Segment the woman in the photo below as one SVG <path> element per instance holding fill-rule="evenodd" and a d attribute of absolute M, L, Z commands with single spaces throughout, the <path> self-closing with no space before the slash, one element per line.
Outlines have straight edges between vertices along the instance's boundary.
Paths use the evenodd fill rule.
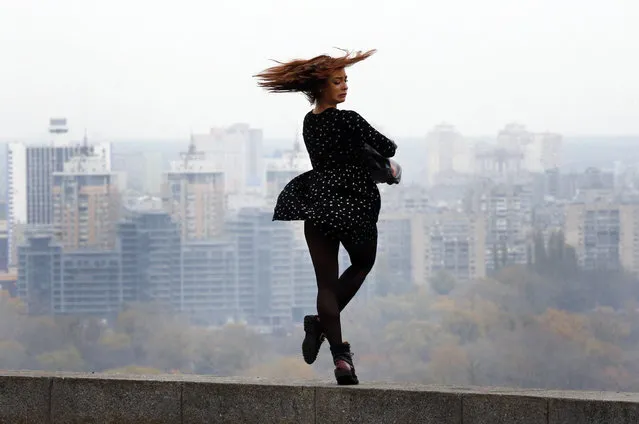
<path fill-rule="evenodd" d="M 313 169 L 296 177 L 287 184 L 278 197 L 272 220 L 303 220 L 306 239 L 317 279 L 317 316 L 306 316 L 304 320 L 305 336 L 302 346 L 304 359 L 309 364 L 314 363 L 324 339 L 328 339 L 335 367 L 334 373 L 338 384 L 358 384 L 349 343 L 342 341 L 340 313 L 355 295 L 374 265 L 377 247 L 377 223 L 380 207 L 380 193 L 366 165 L 364 145 L 369 144 L 385 157 L 394 157 L 397 145 L 375 129 L 355 111 L 337 109 L 337 105 L 345 101 L 348 90 L 346 68 L 371 56 L 376 50 L 365 52 L 349 53 L 337 58 L 323 55 L 307 60 L 295 60 L 269 68 L 257 75 L 260 86 L 271 92 L 302 92 L 314 108 L 305 115 L 303 125 L 303 137 Z M 340 242 L 350 255 L 351 265 L 339 277 L 338 256 Z"/>

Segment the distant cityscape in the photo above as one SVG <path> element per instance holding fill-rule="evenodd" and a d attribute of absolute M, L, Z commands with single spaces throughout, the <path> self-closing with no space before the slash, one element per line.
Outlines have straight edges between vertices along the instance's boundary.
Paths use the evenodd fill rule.
<path fill-rule="evenodd" d="M 190 317 L 196 323 L 210 326 L 239 321 L 269 331 L 294 326 L 315 309 L 315 279 L 300 222 L 272 222 L 272 208 L 281 189 L 295 176 L 312 167 L 300 136 L 268 147 L 262 130 L 243 123 L 185 137 L 185 141 L 165 144 L 94 142 L 87 137 L 72 141 L 65 118 L 52 118 L 47 138 L 37 143 L 8 142 L 5 150 L 0 209 L 0 286 L 23 301 L 30 315 L 90 315 L 112 320 L 128 302 L 152 302 Z M 632 142 L 602 138 L 600 142 L 569 142 L 560 134 L 530 130 L 518 123 L 508 123 L 491 139 L 474 139 L 463 135 L 453 125 L 441 123 L 402 151 L 402 140 L 398 140 L 398 159 L 407 170 L 400 186 L 383 186 L 377 264 L 358 297 L 361 301 L 426 285 L 445 274 L 464 285 L 491 275 L 506 265 L 530 263 L 535 253 L 534 238 L 561 233 L 576 252 L 579 265 L 585 269 L 622 269 L 639 274 L 639 156 L 631 151 Z M 343 250 L 340 260 L 347 265 L 348 257 Z"/>

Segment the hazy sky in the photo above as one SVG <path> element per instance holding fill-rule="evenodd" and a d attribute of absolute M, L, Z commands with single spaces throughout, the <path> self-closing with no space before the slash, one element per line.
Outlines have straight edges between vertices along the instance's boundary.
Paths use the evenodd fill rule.
<path fill-rule="evenodd" d="M 268 95 L 259 89 L 251 75 L 272 64 L 267 59 L 286 59 L 338 52 L 331 47 L 380 50 L 375 56 L 349 69 L 350 98 L 342 107 L 355 109 L 393 136 L 421 136 L 442 120 L 454 124 L 466 135 L 493 134 L 511 120 L 523 123 L 533 130 L 551 130 L 567 134 L 639 134 L 639 0 L 396 0 L 392 1 L 222 0 L 108 0 L 0 0 L 0 137 L 34 137 L 44 133 L 49 116 L 66 116 L 75 132 L 81 134 L 85 126 L 93 138 L 186 137 L 191 129 L 196 132 L 241 121 L 264 128 L 266 137 L 292 137 L 309 107 L 301 95 Z"/>

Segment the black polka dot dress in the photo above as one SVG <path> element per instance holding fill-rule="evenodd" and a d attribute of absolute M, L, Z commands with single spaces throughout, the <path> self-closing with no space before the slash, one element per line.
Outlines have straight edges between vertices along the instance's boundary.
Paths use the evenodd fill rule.
<path fill-rule="evenodd" d="M 319 228 L 328 236 L 344 243 L 359 244 L 377 240 L 377 222 L 381 204 L 379 191 L 365 163 L 364 143 L 369 144 L 385 157 L 393 157 L 397 147 L 395 143 L 377 131 L 363 118 L 357 112 L 333 108 L 329 108 L 320 113 L 316 114 L 311 111 L 305 116 L 303 124 L 303 139 L 309 155 L 313 169 L 297 176 L 286 185 L 278 197 L 274 211 L 273 220 L 301 220 L 308 221 Z"/>

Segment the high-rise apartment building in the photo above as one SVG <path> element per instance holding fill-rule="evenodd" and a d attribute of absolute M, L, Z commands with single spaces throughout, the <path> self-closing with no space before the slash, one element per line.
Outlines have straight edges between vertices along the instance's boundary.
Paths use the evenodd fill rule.
<path fill-rule="evenodd" d="M 528 246 L 532 232 L 533 186 L 530 181 L 524 181 L 511 183 L 495 184 L 490 182 L 479 184 L 472 188 L 466 200 L 466 207 L 468 211 L 485 216 L 486 231 L 485 242 L 485 257 L 487 270 L 495 270 L 505 265 L 520 264 L 525 264 L 527 260 Z"/>
<path fill-rule="evenodd" d="M 107 318 L 113 318 L 121 309 L 125 302 L 131 302 L 135 299 L 125 299 L 119 275 L 120 265 L 120 255 L 115 251 L 83 249 L 71 252 L 61 252 L 59 266 L 53 266 L 60 274 L 59 279 L 54 280 L 60 284 L 53 290 L 53 314 L 63 314 L 96 315 Z"/>
<path fill-rule="evenodd" d="M 220 238 L 215 240 L 189 241 L 181 244 L 178 273 L 179 279 L 173 289 L 172 302 L 174 309 L 190 316 L 194 320 L 207 324 L 213 323 L 222 324 L 240 318 L 241 313 L 238 307 L 237 258 L 236 250 L 232 240 L 225 238 Z"/>
<path fill-rule="evenodd" d="M 18 277 L 17 284 L 18 296 L 24 301 L 28 313 L 34 315 L 53 315 L 56 311 L 56 302 L 54 297 L 60 295 L 61 283 L 61 265 L 62 247 L 48 234 L 40 235 L 34 234 L 27 238 L 27 242 L 17 247 L 18 263 Z"/>
<path fill-rule="evenodd" d="M 117 249 L 121 257 L 121 276 L 123 295 L 126 299 L 135 299 L 142 302 L 155 301 L 167 305 L 171 305 L 179 279 L 180 263 L 180 241 L 179 228 L 165 211 L 145 210 L 143 211 L 130 211 L 128 218 L 118 223 L 118 244 Z"/>
<path fill-rule="evenodd" d="M 526 150 L 526 169 L 532 172 L 543 172 L 550 170 L 559 169 L 561 165 L 561 152 L 563 137 L 559 134 L 547 132 L 541 133 L 534 133 L 532 141 L 528 146 Z"/>
<path fill-rule="evenodd" d="M 432 185 L 446 182 L 450 178 L 454 178 L 456 174 L 468 174 L 473 172 L 473 164 L 472 149 L 470 145 L 458 131 L 455 127 L 449 124 L 440 124 L 428 133 L 426 140 L 426 147 L 428 152 L 427 159 L 428 163 L 427 168 L 427 184 Z"/>
<path fill-rule="evenodd" d="M 504 128 L 499 131 L 497 137 L 497 147 L 517 149 L 528 144 L 532 141 L 532 134 L 528 131 L 524 125 L 514 122 L 512 122 L 505 125 Z"/>
<path fill-rule="evenodd" d="M 65 164 L 62 172 L 54 172 L 52 189 L 54 217 L 53 225 L 63 248 L 73 250 L 83 248 L 106 250 L 115 248 L 116 228 L 121 203 L 118 185 L 118 176 L 109 170 L 103 157 L 95 155 L 90 156 L 80 155 L 72 158 Z"/>
<path fill-rule="evenodd" d="M 225 190 L 226 194 L 262 193 L 264 189 L 263 133 L 261 129 L 252 128 L 247 124 L 238 123 L 225 128 L 212 128 L 208 134 L 201 134 L 193 135 L 192 140 L 198 151 L 205 152 L 205 158 L 213 162 L 213 167 L 223 172 L 225 179 Z"/>
<path fill-rule="evenodd" d="M 375 280 L 375 283 L 381 284 L 383 294 L 407 292 L 417 282 L 414 280 L 413 257 L 414 248 L 413 243 L 414 236 L 413 232 L 416 228 L 416 211 L 395 211 L 380 214 L 378 225 L 378 242 L 376 262 L 368 280 Z"/>
<path fill-rule="evenodd" d="M 431 194 L 425 186 L 418 184 L 401 184 L 392 186 L 382 185 L 378 186 L 381 194 L 382 212 L 393 212 L 422 213 L 427 212 L 432 206 L 429 199 Z"/>
<path fill-rule="evenodd" d="M 27 231 L 26 242 L 17 247 L 19 260 L 17 287 L 19 296 L 25 303 L 29 314 L 38 315 L 76 314 L 84 315 L 90 314 L 108 318 L 114 316 L 126 303 L 155 301 L 167 308 L 180 305 L 180 243 L 178 229 L 165 211 L 132 211 L 127 218 L 119 223 L 117 248 L 110 250 L 99 250 L 87 248 L 73 251 L 65 251 L 61 243 L 47 232 Z M 200 277 L 194 287 L 206 288 L 206 281 Z M 187 275 L 187 296 L 193 287 Z M 190 275 L 198 275 L 196 268 Z"/>
<path fill-rule="evenodd" d="M 522 159 L 521 164 L 522 168 L 530 172 L 536 172 L 541 173 L 545 171 L 559 168 L 561 164 L 561 150 L 563 138 L 560 134 L 545 132 L 537 133 L 528 131 L 523 124 L 509 123 L 498 133 L 497 142 L 497 147 L 503 151 L 509 151 L 511 155 L 520 154 Z"/>
<path fill-rule="evenodd" d="M 272 211 L 255 208 L 244 208 L 228 222 L 229 234 L 235 239 L 237 256 L 237 307 L 246 318 L 256 324 L 277 326 L 289 324 L 293 319 L 299 322 L 303 314 L 311 313 L 316 302 L 316 284 L 313 270 L 305 243 L 296 239 L 292 226 L 285 223 L 272 221 Z"/>
<path fill-rule="evenodd" d="M 424 213 L 394 212 L 380 215 L 379 226 L 379 260 L 374 271 L 378 284 L 388 284 L 387 278 L 398 284 L 408 284 L 404 287 L 392 287 L 390 289 L 405 290 L 412 285 L 421 286 L 428 285 L 432 277 L 442 270 L 460 281 L 469 281 L 486 276 L 485 255 L 486 233 L 486 221 L 483 215 L 450 210 L 441 210 Z"/>
<path fill-rule="evenodd" d="M 171 164 L 171 169 L 166 175 L 163 198 L 166 209 L 179 226 L 182 240 L 205 240 L 213 238 L 223 233 L 226 200 L 225 195 L 225 174 L 215 166 L 216 162 L 206 159 L 204 152 L 198 152 L 192 141 L 188 152 L 182 154 L 182 159 Z"/>
<path fill-rule="evenodd" d="M 83 154 L 91 154 L 100 156 L 104 159 L 107 169 L 111 169 L 111 143 L 87 144 L 86 139 L 84 143 L 75 143 L 68 138 L 68 131 L 65 119 L 51 119 L 49 130 L 50 142 L 34 145 L 29 145 L 22 143 L 10 143 L 7 148 L 8 186 L 8 204 L 9 248 L 10 262 L 16 262 L 16 245 L 22 241 L 21 235 L 26 227 L 51 227 L 54 219 L 53 197 L 52 193 L 53 181 L 53 172 L 64 172 L 64 164 L 73 157 Z"/>
<path fill-rule="evenodd" d="M 428 283 L 432 277 L 442 270 L 460 281 L 469 281 L 486 276 L 485 255 L 486 227 L 483 215 L 466 214 L 462 212 L 445 210 L 437 213 L 417 216 L 415 224 L 416 228 L 415 238 L 413 242 L 414 250 L 413 255 L 414 279 L 421 284 Z"/>
<path fill-rule="evenodd" d="M 566 243 L 574 247 L 580 264 L 586 270 L 616 269 L 622 267 L 630 272 L 639 273 L 639 204 L 624 204 L 612 199 L 601 199 L 597 201 L 574 203 L 566 206 L 565 226 L 564 230 Z"/>
<path fill-rule="evenodd" d="M 474 155 L 475 170 L 478 175 L 498 181 L 508 181 L 513 178 L 517 178 L 526 173 L 525 164 L 525 155 L 522 148 L 508 144 L 495 146 L 487 143 L 476 144 Z"/>

